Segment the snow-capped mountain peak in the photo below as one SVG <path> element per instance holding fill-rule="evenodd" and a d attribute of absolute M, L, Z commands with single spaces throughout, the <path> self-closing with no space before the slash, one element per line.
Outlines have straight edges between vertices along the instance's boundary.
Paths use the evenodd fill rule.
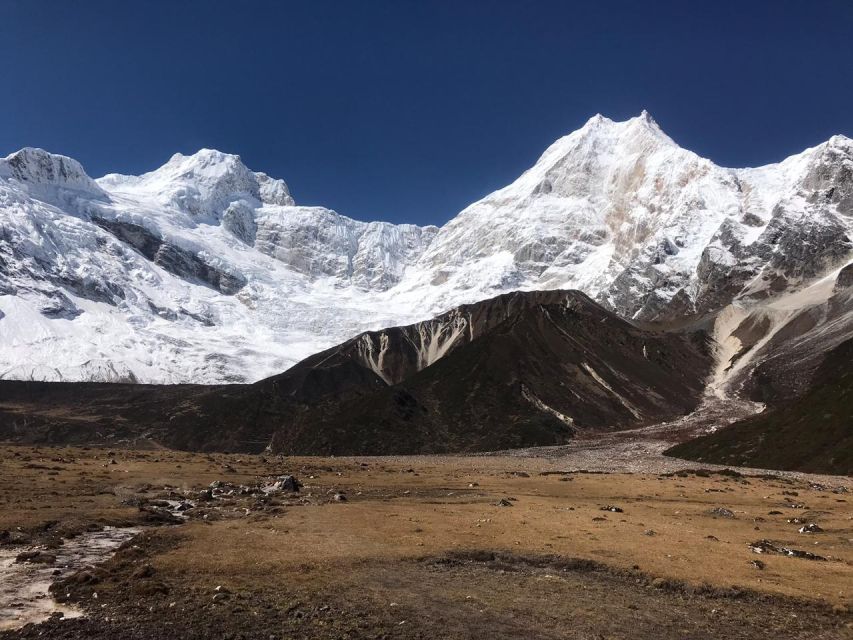
<path fill-rule="evenodd" d="M 79 162 L 66 156 L 51 153 L 39 148 L 27 147 L 0 159 L 0 179 L 13 180 L 30 190 L 42 188 L 53 189 L 59 188 L 86 191 L 92 194 L 102 195 L 102 190 L 93 179 L 88 176 Z"/>
<path fill-rule="evenodd" d="M 248 169 L 238 155 L 224 153 L 214 149 L 203 149 L 189 156 L 176 153 L 160 168 L 140 176 L 106 175 L 97 182 L 110 192 L 155 200 L 164 207 L 174 208 L 196 216 L 220 217 L 231 203 L 243 200 L 256 206 L 265 203 L 290 206 L 294 203 L 284 180 L 276 180 L 263 173 L 257 174 Z"/>
<path fill-rule="evenodd" d="M 725 169 L 675 144 L 646 111 L 622 123 L 598 115 L 548 147 L 533 167 L 506 186 L 467 207 L 441 228 L 354 220 L 323 207 L 296 206 L 285 182 L 248 169 L 239 157 L 206 148 L 192 155 L 176 154 L 161 167 L 139 176 L 111 174 L 93 182 L 75 160 L 25 148 L 0 162 L 0 376 L 77 379 L 95 377 L 160 382 L 251 381 L 283 370 L 292 363 L 361 331 L 416 322 L 462 304 L 473 303 L 510 290 L 579 289 L 626 318 L 671 319 L 690 314 L 712 313 L 735 300 L 747 302 L 805 285 L 853 260 L 853 143 L 842 135 L 779 163 L 753 169 Z"/>
<path fill-rule="evenodd" d="M 603 186 L 614 163 L 621 159 L 632 161 L 640 160 L 661 152 L 670 152 L 698 158 L 695 154 L 682 149 L 664 133 L 647 112 L 623 122 L 616 122 L 599 114 L 590 119 L 578 130 L 557 140 L 544 152 L 535 165 L 511 185 L 493 195 L 530 191 L 530 195 L 553 193 L 555 188 L 564 195 L 570 195 L 572 191 L 591 189 Z"/>
<path fill-rule="evenodd" d="M 259 192 L 261 201 L 265 204 L 283 206 L 292 206 L 296 203 L 290 193 L 289 188 L 284 180 L 273 178 L 262 172 L 255 172 L 255 177 L 259 185 Z"/>
<path fill-rule="evenodd" d="M 649 112 L 644 110 L 641 114 L 624 121 L 615 121 L 600 114 L 593 116 L 579 129 L 557 140 L 542 156 L 548 155 L 551 149 L 560 149 L 564 154 L 573 151 L 589 152 L 594 141 L 598 143 L 608 143 L 623 147 L 640 144 L 647 145 L 656 143 L 666 145 L 677 146 L 675 142 L 664 132 Z"/>

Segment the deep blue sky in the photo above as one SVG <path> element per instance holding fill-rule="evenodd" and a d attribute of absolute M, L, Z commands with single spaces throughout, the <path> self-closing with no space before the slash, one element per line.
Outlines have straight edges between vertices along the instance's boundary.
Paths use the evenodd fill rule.
<path fill-rule="evenodd" d="M 668 134 L 685 146 L 726 166 L 748 166 L 777 161 L 840 132 L 853 137 L 853 1 L 805 1 L 507 2 L 311 1 L 155 2 L 0 0 L 0 156 L 24 146 L 38 146 L 79 159 L 93 177 L 112 171 L 140 173 L 163 164 L 171 154 L 211 147 L 241 155 L 248 166 L 287 180 L 298 203 L 326 205 L 355 218 L 441 224 L 472 201 L 514 179 L 556 138 L 577 128 L 596 112 L 621 120 L 648 109 Z"/>

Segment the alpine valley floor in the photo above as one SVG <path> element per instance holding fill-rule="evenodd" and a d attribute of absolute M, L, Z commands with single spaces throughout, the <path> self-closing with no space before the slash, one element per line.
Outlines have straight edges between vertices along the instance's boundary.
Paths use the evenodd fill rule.
<path fill-rule="evenodd" d="M 853 481 L 848 477 L 705 467 L 661 455 L 665 442 L 650 429 L 573 441 L 569 446 L 473 456 L 344 457 L 332 458 L 18 445 L 0 446 L 0 559 L 17 557 L 58 573 L 51 591 L 61 604 L 21 592 L 10 597 L 0 592 L 0 638 L 505 638 L 850 638 L 853 633 Z M 83 571 L 62 571 L 63 548 L 106 526 L 105 534 L 137 527 L 140 533 Z M 298 492 L 274 489 L 276 480 L 287 473 L 303 484 Z M 22 562 L 0 562 L 0 586 Z M 636 463 L 646 471 L 628 474 Z"/>

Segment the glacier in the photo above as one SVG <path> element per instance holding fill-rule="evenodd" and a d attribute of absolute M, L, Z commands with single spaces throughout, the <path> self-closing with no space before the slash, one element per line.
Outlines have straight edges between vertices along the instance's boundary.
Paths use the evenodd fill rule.
<path fill-rule="evenodd" d="M 675 144 L 646 112 L 622 123 L 598 115 L 548 148 L 534 166 L 509 185 L 472 204 L 441 227 L 358 221 L 323 207 L 297 205 L 285 181 L 248 169 L 238 156 L 207 149 L 191 155 L 176 154 L 160 168 L 140 176 L 112 174 L 93 180 L 76 160 L 37 149 L 23 149 L 0 160 L 0 377 L 9 379 L 124 381 L 159 383 L 251 382 L 283 371 L 301 359 L 364 331 L 421 321 L 452 308 L 514 290 L 579 289 L 622 316 L 640 321 L 667 321 L 714 314 L 732 304 L 747 305 L 805 289 L 853 261 L 853 141 L 841 135 L 775 164 L 751 169 L 723 168 Z"/>

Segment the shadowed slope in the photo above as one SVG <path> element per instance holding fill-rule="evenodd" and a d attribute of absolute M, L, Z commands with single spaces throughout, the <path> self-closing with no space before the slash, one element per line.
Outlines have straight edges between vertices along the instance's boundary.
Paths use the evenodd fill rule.
<path fill-rule="evenodd" d="M 179 448 L 205 450 L 259 451 L 267 447 L 286 453 L 362 454 L 473 451 L 564 442 L 578 431 L 646 424 L 689 412 L 698 403 L 710 363 L 704 335 L 644 330 L 603 309 L 582 293 L 567 291 L 509 293 L 477 304 L 460 307 L 427 322 L 365 334 L 304 360 L 284 373 L 251 385 L 150 387 L 146 386 L 0 382 L 0 436 L 10 439 L 33 442 L 107 442 L 140 438 Z"/>
<path fill-rule="evenodd" d="M 792 403 L 734 424 L 717 432 L 679 445 L 667 451 L 668 455 L 713 463 L 847 475 L 853 474 L 853 340 L 848 340 L 829 353 L 813 378 L 807 392 Z"/>
<path fill-rule="evenodd" d="M 689 412 L 695 406 L 703 388 L 708 362 L 702 337 L 642 330 L 610 313 L 577 292 L 513 293 L 475 306 L 483 318 L 495 319 L 494 307 L 511 310 L 502 321 L 487 331 L 473 331 L 480 336 L 456 348 L 436 363 L 375 394 L 340 403 L 322 417 L 312 413 L 309 420 L 279 430 L 273 441 L 273 449 L 291 453 L 306 448 L 332 453 L 380 450 L 385 440 L 403 432 L 409 435 L 402 452 L 474 451 L 562 443 L 579 431 L 640 425 Z"/>

